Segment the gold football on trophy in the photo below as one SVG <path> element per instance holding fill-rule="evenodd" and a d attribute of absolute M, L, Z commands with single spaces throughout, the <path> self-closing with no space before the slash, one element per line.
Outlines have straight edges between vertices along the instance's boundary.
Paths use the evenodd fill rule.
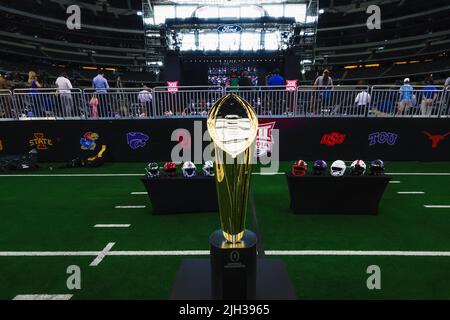
<path fill-rule="evenodd" d="M 229 94 L 216 102 L 209 113 L 207 122 L 208 130 L 215 147 L 215 156 L 216 182 L 222 233 L 227 241 L 236 244 L 242 239 L 244 233 L 251 174 L 251 164 L 253 153 L 253 146 L 257 135 L 258 123 L 256 113 L 250 104 L 235 94 Z"/>

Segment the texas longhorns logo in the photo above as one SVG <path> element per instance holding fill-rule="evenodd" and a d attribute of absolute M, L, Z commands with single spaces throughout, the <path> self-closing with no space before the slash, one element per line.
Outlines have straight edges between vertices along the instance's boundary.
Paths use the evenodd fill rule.
<path fill-rule="evenodd" d="M 426 135 L 432 142 L 432 148 L 435 149 L 438 147 L 439 143 L 445 139 L 449 134 L 450 136 L 450 132 L 445 133 L 447 134 L 441 135 L 433 135 L 426 131 L 422 131 L 422 133 Z"/>

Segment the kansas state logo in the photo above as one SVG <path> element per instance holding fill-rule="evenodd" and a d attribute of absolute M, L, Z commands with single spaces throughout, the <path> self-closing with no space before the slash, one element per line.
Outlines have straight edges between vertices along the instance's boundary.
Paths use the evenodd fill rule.
<path fill-rule="evenodd" d="M 139 148 L 143 148 L 145 147 L 148 140 L 149 140 L 149 136 L 143 133 L 139 132 L 131 132 L 127 134 L 127 142 L 130 147 L 134 150 L 138 149 Z"/>
<path fill-rule="evenodd" d="M 97 133 L 93 132 L 88 132 L 84 134 L 83 138 L 80 139 L 81 149 L 84 150 L 95 150 L 96 146 L 96 142 L 100 137 Z"/>
<path fill-rule="evenodd" d="M 373 146 L 377 144 L 388 144 L 389 146 L 393 146 L 396 144 L 398 136 L 397 134 L 388 132 L 374 132 L 369 135 L 369 146 Z"/>
<path fill-rule="evenodd" d="M 267 123 L 259 124 L 258 129 L 256 140 L 255 156 L 257 157 L 261 157 L 272 152 L 272 148 L 274 141 L 273 142 L 272 130 L 274 129 L 276 122 L 269 122 L 271 123 Z"/>

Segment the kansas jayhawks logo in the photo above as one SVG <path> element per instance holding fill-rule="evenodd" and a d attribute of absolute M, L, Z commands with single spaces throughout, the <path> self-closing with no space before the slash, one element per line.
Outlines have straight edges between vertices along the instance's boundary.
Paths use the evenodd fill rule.
<path fill-rule="evenodd" d="M 145 147 L 148 140 L 149 140 L 149 136 L 143 133 L 139 132 L 131 132 L 127 134 L 127 142 L 130 147 L 134 150 L 138 149 L 139 148 L 143 148 Z"/>
<path fill-rule="evenodd" d="M 272 148 L 274 141 L 272 134 L 272 130 L 274 129 L 276 122 L 269 122 L 271 123 L 267 123 L 259 124 L 258 129 L 256 140 L 255 156 L 257 157 L 261 157 L 272 152 Z"/>
<path fill-rule="evenodd" d="M 84 150 L 95 150 L 96 146 L 96 142 L 100 137 L 97 133 L 93 132 L 88 132 L 84 134 L 83 138 L 80 139 L 81 149 Z"/>

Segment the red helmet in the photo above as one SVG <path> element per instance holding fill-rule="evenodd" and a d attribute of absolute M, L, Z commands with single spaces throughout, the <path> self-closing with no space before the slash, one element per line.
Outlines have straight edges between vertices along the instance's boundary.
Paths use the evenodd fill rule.
<path fill-rule="evenodd" d="M 304 161 L 303 160 L 299 160 L 299 161 L 293 164 L 292 169 L 292 174 L 295 176 L 302 176 L 306 174 L 307 170 L 307 163 Z"/>
<path fill-rule="evenodd" d="M 164 169 L 164 173 L 169 176 L 174 176 L 176 174 L 176 170 L 177 168 L 175 163 L 171 162 L 166 162 L 163 168 Z"/>

